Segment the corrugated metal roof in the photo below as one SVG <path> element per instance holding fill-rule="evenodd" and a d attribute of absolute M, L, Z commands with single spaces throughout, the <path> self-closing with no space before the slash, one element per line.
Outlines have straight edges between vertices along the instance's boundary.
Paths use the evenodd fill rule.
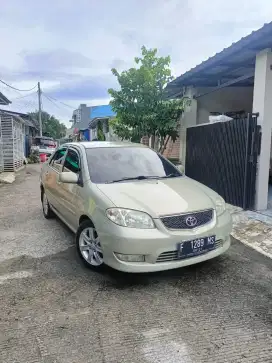
<path fill-rule="evenodd" d="M 6 98 L 3 94 L 3 93 L 0 92 L 0 105 L 8 105 L 12 102 Z"/>
<path fill-rule="evenodd" d="M 234 43 L 229 47 L 214 55 L 195 67 L 191 69 L 168 84 L 166 89 L 169 95 L 176 92 L 184 86 L 191 85 L 205 87 L 213 87 L 217 86 L 219 80 L 226 82 L 230 80 L 248 74 L 246 73 L 254 70 L 256 54 L 262 50 L 268 48 L 272 48 L 272 21 L 258 30 L 253 32 L 247 36 Z M 253 80 L 245 80 L 245 84 L 238 84 L 241 85 L 253 85 Z"/>
<path fill-rule="evenodd" d="M 106 117 L 114 117 L 116 114 L 112 109 L 110 105 L 99 105 L 101 106 L 96 106 L 92 107 L 91 112 L 91 119 L 97 118 L 97 117 L 101 118 Z"/>
<path fill-rule="evenodd" d="M 101 105 L 97 106 L 93 106 L 91 107 L 90 118 L 79 122 L 75 124 L 76 128 L 77 128 L 81 131 L 83 131 L 89 128 L 90 127 L 92 128 L 96 126 L 97 122 L 98 119 L 102 119 L 109 118 L 116 116 L 116 114 L 112 109 L 110 105 Z"/>
<path fill-rule="evenodd" d="M 34 128 L 38 130 L 38 126 L 34 123 L 38 123 L 37 121 L 31 118 L 28 114 L 16 112 L 8 110 L 0 109 L 0 114 L 6 114 L 11 115 L 15 117 L 19 117 L 26 125 Z"/>
<path fill-rule="evenodd" d="M 96 106 L 92 107 L 91 114 L 91 120 L 89 124 L 90 129 L 91 128 L 95 128 L 99 120 L 101 120 L 111 118 L 116 116 L 116 114 L 112 109 L 110 105 L 99 105 L 101 106 Z"/>

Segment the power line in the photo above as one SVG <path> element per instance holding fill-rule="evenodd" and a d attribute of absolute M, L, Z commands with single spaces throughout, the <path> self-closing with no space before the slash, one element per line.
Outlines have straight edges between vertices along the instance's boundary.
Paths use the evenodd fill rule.
<path fill-rule="evenodd" d="M 16 101 L 19 102 L 24 101 L 24 103 L 28 108 L 32 108 L 37 109 L 37 105 L 36 102 L 34 106 L 34 101 L 29 101 L 21 100 Z M 23 98 L 21 93 L 19 91 L 15 90 L 13 91 L 15 92 Z M 8 87 L 4 85 L 5 88 L 8 89 L 9 89 Z M 32 95 L 36 93 L 35 92 L 31 94 L 28 95 Z"/>
<path fill-rule="evenodd" d="M 51 98 L 50 99 L 58 102 L 64 105 L 65 106 L 66 106 L 74 110 L 76 109 L 76 108 L 63 102 L 58 100 L 55 98 L 51 96 L 47 95 L 47 98 Z M 45 95 L 44 91 L 43 94 Z"/>
<path fill-rule="evenodd" d="M 12 101 L 14 101 L 27 97 L 31 96 L 37 93 L 36 91 L 34 92 L 33 92 L 29 94 L 18 97 L 13 99 Z"/>
<path fill-rule="evenodd" d="M 36 84 L 33 88 L 26 90 L 21 90 L 14 87 L 8 84 L 7 83 L 0 79 L 0 82 L 9 87 L 17 91 L 22 92 L 26 92 L 34 90 L 37 86 L 39 84 Z"/>
<path fill-rule="evenodd" d="M 44 97 L 45 97 L 58 108 L 60 109 L 59 105 L 55 104 L 57 103 L 53 101 L 54 100 L 50 98 L 52 97 L 47 96 L 44 92 L 42 93 Z"/>
<path fill-rule="evenodd" d="M 65 111 L 70 113 L 70 112 L 67 108 L 61 107 L 55 102 L 56 99 L 51 97 L 52 96 L 47 95 L 43 92 L 42 91 L 42 95 L 49 101 L 59 109 L 64 110 L 65 110 Z M 75 109 L 71 106 L 68 107 L 72 108 L 73 110 Z M 60 101 L 59 101 L 62 104 L 64 103 Z"/>

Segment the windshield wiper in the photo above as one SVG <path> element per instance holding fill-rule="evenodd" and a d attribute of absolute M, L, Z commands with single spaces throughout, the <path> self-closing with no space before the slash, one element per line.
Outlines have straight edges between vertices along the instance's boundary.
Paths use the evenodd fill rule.
<path fill-rule="evenodd" d="M 138 175 L 140 176 L 132 177 L 126 177 L 119 179 L 111 181 L 105 182 L 108 183 L 113 183 L 125 181 L 136 180 L 140 180 L 153 179 L 157 179 L 161 177 L 157 176 L 150 176 Z"/>

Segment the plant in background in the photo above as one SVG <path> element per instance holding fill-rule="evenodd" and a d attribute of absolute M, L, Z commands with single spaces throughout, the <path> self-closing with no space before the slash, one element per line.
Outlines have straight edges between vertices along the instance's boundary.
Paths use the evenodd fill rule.
<path fill-rule="evenodd" d="M 132 141 L 139 142 L 143 136 L 152 137 L 152 147 L 158 147 L 155 142 L 156 138 L 160 140 L 160 144 L 164 143 L 166 136 L 169 136 L 174 142 L 178 136 L 178 126 L 181 114 L 188 103 L 188 99 L 179 99 L 171 100 L 167 99 L 165 88 L 168 83 L 173 79 L 170 68 L 170 57 L 157 57 L 157 49 L 147 49 L 144 45 L 141 49 L 142 57 L 135 57 L 136 66 L 120 73 L 116 69 L 112 69 L 112 73 L 117 79 L 120 86 L 120 90 L 109 89 L 109 93 L 112 99 L 110 103 L 117 116 L 112 124 L 113 132 L 122 139 L 129 139 Z"/>
<path fill-rule="evenodd" d="M 42 111 L 42 121 L 43 135 L 47 135 L 55 139 L 59 139 L 65 136 L 66 132 L 66 126 L 53 116 L 48 113 L 44 111 Z M 30 116 L 34 119 L 38 120 L 38 111 L 34 112 L 29 113 Z"/>
<path fill-rule="evenodd" d="M 40 158 L 39 151 L 37 150 L 33 150 L 27 159 L 28 163 L 31 164 L 39 163 L 40 162 Z"/>
<path fill-rule="evenodd" d="M 106 138 L 105 137 L 103 130 L 103 126 L 101 122 L 98 122 L 97 127 L 97 137 L 98 141 L 105 141 Z"/>

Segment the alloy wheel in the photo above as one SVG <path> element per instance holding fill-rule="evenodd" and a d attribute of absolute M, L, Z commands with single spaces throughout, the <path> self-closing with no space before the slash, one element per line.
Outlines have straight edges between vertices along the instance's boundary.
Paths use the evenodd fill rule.
<path fill-rule="evenodd" d="M 80 235 L 79 240 L 79 246 L 80 252 L 83 257 L 86 261 L 89 264 L 95 267 L 99 266 L 103 264 L 103 254 L 99 238 L 95 228 L 91 227 L 90 227 L 83 229 Z"/>

